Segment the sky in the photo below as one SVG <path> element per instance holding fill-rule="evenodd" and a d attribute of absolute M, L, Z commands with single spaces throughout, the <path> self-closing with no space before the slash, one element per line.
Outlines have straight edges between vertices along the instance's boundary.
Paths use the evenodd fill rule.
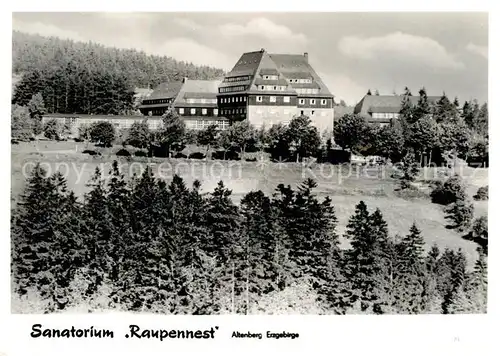
<path fill-rule="evenodd" d="M 225 13 L 221 12 L 201 13 L 111 13 L 107 12 L 85 13 L 13 13 L 13 30 L 84 41 L 91 41 L 118 48 L 134 48 L 152 54 L 167 55 L 179 60 L 230 70 L 238 60 L 242 53 L 264 49 L 270 53 L 308 53 L 310 63 L 322 78 L 338 102 L 342 99 L 349 105 L 357 103 L 369 89 L 384 94 L 402 93 L 407 85 L 415 95 L 424 86 L 428 95 L 440 95 L 444 92 L 451 98 L 458 97 L 461 102 L 475 98 L 482 102 L 488 100 L 488 13 L 403 13 L 389 12 L 367 13 Z"/>

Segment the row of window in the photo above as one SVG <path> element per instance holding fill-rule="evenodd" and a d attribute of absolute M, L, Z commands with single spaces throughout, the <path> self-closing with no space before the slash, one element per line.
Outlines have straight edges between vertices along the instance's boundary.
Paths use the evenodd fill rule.
<path fill-rule="evenodd" d="M 284 96 L 283 98 L 283 102 L 285 103 L 289 103 L 290 101 L 290 97 L 288 96 Z M 316 99 L 308 99 L 310 105 L 316 105 Z M 305 105 L 306 101 L 306 99 L 299 99 L 299 105 Z M 276 96 L 269 96 L 270 102 L 276 102 Z M 263 97 L 261 96 L 257 96 L 256 99 L 257 102 L 261 102 L 263 101 Z M 327 100 L 325 99 L 321 99 L 321 105 L 327 105 Z"/>
<path fill-rule="evenodd" d="M 187 122 L 187 125 L 191 128 L 197 129 L 198 130 L 202 130 L 206 128 L 211 125 L 217 125 L 219 129 L 226 130 L 229 125 L 229 121 L 227 120 L 197 120 L 193 122 Z"/>
<path fill-rule="evenodd" d="M 247 100 L 248 99 L 244 96 L 236 96 L 234 97 L 224 97 L 220 99 L 220 102 L 223 103 L 229 103 L 242 102 L 246 102 Z"/>
<path fill-rule="evenodd" d="M 296 88 L 295 91 L 299 94 L 319 94 L 319 89 L 317 88 Z"/>
<path fill-rule="evenodd" d="M 243 86 L 233 86 L 229 87 L 219 88 L 219 93 L 231 92 L 244 91 L 246 90 L 246 86 L 242 85 Z"/>
<path fill-rule="evenodd" d="M 372 116 L 372 118 L 382 119 L 386 118 L 387 119 L 397 118 L 399 117 L 399 113 L 373 113 Z"/>
<path fill-rule="evenodd" d="M 185 100 L 187 101 L 185 102 L 192 104 L 205 104 L 207 103 L 211 104 L 215 104 L 217 103 L 217 99 L 198 98 L 189 98 Z"/>
<path fill-rule="evenodd" d="M 256 86 L 258 87 L 258 90 L 265 91 L 284 91 L 286 90 L 286 86 L 279 86 L 265 85 Z"/>
<path fill-rule="evenodd" d="M 251 77 L 249 76 L 237 76 L 235 77 L 228 77 L 224 79 L 224 82 L 233 82 L 246 81 L 251 79 Z"/>
<path fill-rule="evenodd" d="M 279 76 L 277 75 L 265 75 L 262 77 L 266 80 L 278 80 L 279 78 Z"/>
<path fill-rule="evenodd" d="M 145 100 L 144 99 L 143 104 L 153 104 L 170 103 L 171 101 L 171 99 L 158 99 L 154 100 Z"/>
<path fill-rule="evenodd" d="M 185 112 L 185 108 L 179 108 L 179 113 L 180 115 L 184 115 L 186 111 Z M 191 108 L 190 110 L 190 114 L 192 115 L 196 115 L 196 108 Z M 202 108 L 201 112 L 202 114 L 203 115 L 207 115 L 208 111 L 206 108 Z M 218 109 L 213 109 L 213 115 L 216 116 L 218 115 Z"/>
<path fill-rule="evenodd" d="M 289 79 L 289 82 L 292 83 L 312 83 L 312 79 L 310 78 L 306 78 L 308 79 Z"/>
<path fill-rule="evenodd" d="M 266 110 L 258 108 L 255 112 L 258 115 L 275 116 L 279 116 L 294 115 L 296 114 L 296 110 L 284 109 L 281 111 L 277 109 L 273 108 L 270 108 Z M 314 110 L 301 110 L 300 113 L 302 115 L 306 115 L 312 117 L 312 116 L 316 116 L 316 111 Z M 328 113 L 324 111 L 321 111 L 319 115 L 323 117 L 328 115 Z"/>
<path fill-rule="evenodd" d="M 233 115 L 242 114 L 246 114 L 246 108 L 236 108 L 234 109 L 221 109 L 221 115 Z"/>

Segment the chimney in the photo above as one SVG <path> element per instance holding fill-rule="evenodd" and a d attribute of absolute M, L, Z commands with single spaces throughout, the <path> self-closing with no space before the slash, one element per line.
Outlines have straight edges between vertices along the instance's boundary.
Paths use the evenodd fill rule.
<path fill-rule="evenodd" d="M 308 52 L 304 52 L 304 54 L 303 54 L 306 61 L 308 64 Z"/>
<path fill-rule="evenodd" d="M 188 79 L 187 77 L 183 77 L 182 82 L 182 83 L 186 83 Z"/>

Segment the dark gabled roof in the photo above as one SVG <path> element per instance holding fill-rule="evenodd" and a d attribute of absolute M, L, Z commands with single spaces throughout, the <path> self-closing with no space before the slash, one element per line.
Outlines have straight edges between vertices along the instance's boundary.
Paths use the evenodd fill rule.
<path fill-rule="evenodd" d="M 327 87 L 309 63 L 308 59 L 309 58 L 303 55 L 291 54 L 270 54 L 271 59 L 275 62 L 280 72 L 288 79 L 303 79 L 312 78 L 312 81 L 319 86 L 319 95 L 332 95 Z M 294 88 L 299 88 L 297 85 L 302 83 L 289 83 Z M 302 78 L 298 78 L 299 75 L 304 77 Z M 296 77 L 292 77 L 293 74 Z"/>
<path fill-rule="evenodd" d="M 233 68 L 226 76 L 227 77 L 241 76 L 248 75 L 254 75 L 259 65 L 263 55 L 264 51 L 259 51 L 255 52 L 248 52 L 243 54 Z"/>
<path fill-rule="evenodd" d="M 160 84 L 158 87 L 156 87 L 149 97 L 148 96 L 147 100 L 162 99 L 172 98 L 176 96 L 179 92 L 182 86 L 183 86 L 183 82 L 181 81 L 176 81 L 172 82 L 169 82 Z"/>
<path fill-rule="evenodd" d="M 371 112 L 375 112 L 380 113 L 384 112 L 391 113 L 395 113 L 399 112 L 402 104 L 403 96 L 401 95 L 365 95 L 361 100 L 355 107 L 354 113 L 361 114 L 367 114 Z M 428 100 L 431 105 L 441 98 L 438 96 L 428 96 Z M 410 101 L 413 105 L 417 105 L 420 97 L 418 96 L 410 96 Z M 389 111 L 381 111 L 383 107 L 384 110 L 391 110 Z"/>
<path fill-rule="evenodd" d="M 374 106 L 376 107 L 370 107 L 368 110 L 369 113 L 399 113 L 400 111 L 400 104 L 399 106 L 385 107 L 380 107 Z"/>
<path fill-rule="evenodd" d="M 250 76 L 250 80 L 234 82 L 223 82 L 220 87 L 221 88 L 236 86 L 244 86 L 246 90 L 237 92 L 240 93 L 264 94 L 264 92 L 258 90 L 258 85 L 279 85 L 286 86 L 285 90 L 273 93 L 277 95 L 297 95 L 296 89 L 303 88 L 310 88 L 319 89 L 319 93 L 315 94 L 307 94 L 308 97 L 333 97 L 333 96 L 321 79 L 308 62 L 307 56 L 303 55 L 279 54 L 270 54 L 262 49 L 261 51 L 244 53 L 240 58 L 235 66 L 226 76 L 226 78 L 246 75 Z M 290 83 L 288 79 L 311 79 L 313 83 Z M 280 79 L 271 81 L 262 79 L 266 75 L 278 75 Z M 224 92 L 219 95 L 231 94 L 236 92 Z"/>
<path fill-rule="evenodd" d="M 287 78 L 290 79 L 311 79 L 312 77 L 312 75 L 310 73 L 306 72 L 288 72 L 287 74 Z"/>
<path fill-rule="evenodd" d="M 288 86 L 288 82 L 284 78 L 280 78 L 277 80 L 269 80 L 263 79 L 259 77 L 260 78 L 255 79 L 254 84 L 257 85 L 273 85 Z"/>
<path fill-rule="evenodd" d="M 280 74 L 278 70 L 275 68 L 262 68 L 259 72 L 260 75 L 278 75 Z"/>

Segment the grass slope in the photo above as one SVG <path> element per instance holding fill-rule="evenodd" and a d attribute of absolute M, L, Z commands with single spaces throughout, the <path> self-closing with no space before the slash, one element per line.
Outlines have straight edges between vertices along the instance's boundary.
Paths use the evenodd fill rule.
<path fill-rule="evenodd" d="M 149 162 L 157 176 L 169 180 L 176 173 L 183 177 L 189 186 L 196 178 L 202 182 L 202 190 L 206 192 L 212 191 L 220 179 L 233 191 L 233 201 L 238 202 L 250 190 L 261 190 L 267 194 L 272 194 L 279 183 L 295 187 L 308 177 L 314 178 L 318 183 L 316 193 L 320 196 L 331 196 L 339 222 L 337 232 L 342 236 L 350 216 L 354 213 L 355 205 L 361 200 L 365 201 L 371 211 L 379 207 L 389 226 L 390 234 L 406 235 L 414 221 L 422 231 L 428 248 L 435 243 L 441 248 L 462 248 L 471 263 L 477 258 L 476 244 L 463 239 L 459 233 L 445 228 L 447 223 L 441 206 L 432 204 L 428 198 L 406 199 L 396 196 L 394 190 L 398 182 L 390 176 L 390 171 L 385 168 L 351 168 L 328 165 L 318 165 L 306 166 L 294 163 L 285 164 L 265 162 L 215 161 L 135 157 L 131 158 L 117 157 L 113 154 L 122 147 L 118 146 L 104 150 L 102 157 L 93 157 L 80 153 L 86 148 L 85 144 L 70 142 L 35 142 L 12 145 L 11 163 L 12 177 L 12 198 L 13 204 L 25 185 L 24 173 L 36 162 L 43 162 L 43 166 L 52 173 L 59 169 L 67 178 L 69 187 L 80 197 L 89 190 L 86 185 L 97 166 L 107 173 L 113 160 L 118 159 L 124 170 L 126 177 L 141 173 Z M 478 188 L 488 184 L 488 169 L 474 169 L 466 168 L 461 173 L 466 183 L 469 196 L 475 194 Z M 475 202 L 475 216 L 487 214 L 487 202 Z M 425 171 L 426 179 L 437 172 Z M 342 238 L 342 246 L 346 248 L 350 245 Z"/>

